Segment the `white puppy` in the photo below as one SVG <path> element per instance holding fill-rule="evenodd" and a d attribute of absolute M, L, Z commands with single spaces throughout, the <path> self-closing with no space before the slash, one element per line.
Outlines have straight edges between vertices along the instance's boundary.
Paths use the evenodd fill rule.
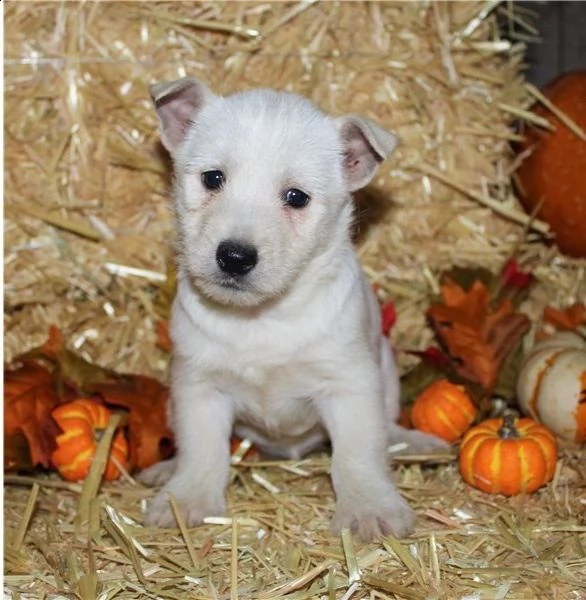
<path fill-rule="evenodd" d="M 446 446 L 436 438 L 402 429 L 395 422 L 399 412 L 399 386 L 395 363 L 387 341 L 381 335 L 378 304 L 357 262 L 350 236 L 353 209 L 351 192 L 365 186 L 397 143 L 397 138 L 369 120 L 353 116 L 333 118 L 319 111 L 312 103 L 293 94 L 259 89 L 220 98 L 198 80 L 188 78 L 152 86 L 151 93 L 160 120 L 162 142 L 173 158 L 175 169 L 175 212 L 178 231 L 179 287 L 172 311 L 171 422 L 179 449 L 176 458 L 145 471 L 141 479 L 148 484 L 166 484 L 151 504 L 146 519 L 150 525 L 172 526 L 176 523 L 167 498 L 172 492 L 189 527 L 226 510 L 225 489 L 229 479 L 231 431 L 250 438 L 263 450 L 273 455 L 296 458 L 330 440 L 333 446 L 332 476 L 337 502 L 334 530 L 347 526 L 366 541 L 389 532 L 401 537 L 411 531 L 415 515 L 392 483 L 388 470 L 386 449 L 389 442 L 406 441 L 418 449 Z"/>

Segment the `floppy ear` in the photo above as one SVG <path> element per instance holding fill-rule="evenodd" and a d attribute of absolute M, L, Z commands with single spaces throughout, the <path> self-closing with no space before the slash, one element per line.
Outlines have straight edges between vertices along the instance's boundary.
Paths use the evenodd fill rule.
<path fill-rule="evenodd" d="M 399 143 L 397 136 L 385 130 L 371 120 L 354 115 L 349 115 L 335 119 L 342 139 L 344 155 L 344 168 L 350 191 L 355 191 L 365 186 L 369 183 L 380 163 L 390 155 Z"/>
<path fill-rule="evenodd" d="M 172 154 L 182 142 L 193 119 L 205 104 L 216 96 L 201 82 L 194 78 L 185 77 L 171 82 L 156 83 L 150 87 L 150 94 L 160 121 L 160 130 L 161 140 L 165 148 Z"/>

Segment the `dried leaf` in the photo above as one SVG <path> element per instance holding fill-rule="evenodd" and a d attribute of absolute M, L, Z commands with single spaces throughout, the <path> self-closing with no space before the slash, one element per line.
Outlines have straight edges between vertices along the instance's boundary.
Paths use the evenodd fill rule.
<path fill-rule="evenodd" d="M 382 305 L 381 310 L 382 332 L 384 336 L 388 336 L 397 319 L 397 315 L 395 306 L 391 301 Z"/>
<path fill-rule="evenodd" d="M 70 399 L 77 395 L 83 395 L 84 391 L 94 384 L 107 381 L 113 376 L 115 372 L 93 364 L 66 347 L 66 341 L 62 333 L 54 326 L 50 326 L 48 340 L 40 347 L 30 351 L 20 357 L 21 360 L 42 360 L 48 362 L 54 369 L 54 378 L 57 390 L 60 396 L 65 396 L 67 389 L 71 390 Z"/>
<path fill-rule="evenodd" d="M 27 439 L 23 433 L 19 432 L 11 434 L 4 434 L 4 472 L 29 471 L 34 470 L 34 465 L 31 458 L 29 446 Z"/>
<path fill-rule="evenodd" d="M 574 331 L 583 325 L 586 325 L 586 305 L 583 303 L 575 303 L 574 305 L 562 310 L 549 306 L 544 309 L 543 318 L 546 323 L 553 326 L 557 329 Z"/>
<path fill-rule="evenodd" d="M 143 469 L 159 461 L 170 457 L 174 451 L 172 433 L 167 424 L 167 406 L 169 394 L 169 389 L 155 379 L 140 375 L 116 375 L 112 380 L 106 383 L 98 383 L 91 386 L 91 392 L 100 394 L 107 405 L 126 408 L 129 412 L 128 419 L 128 427 L 130 450 L 130 466 Z"/>
<path fill-rule="evenodd" d="M 50 415 L 52 409 L 59 404 L 80 396 L 100 395 L 105 403 L 115 407 L 122 407 L 128 411 L 127 418 L 131 465 L 143 468 L 171 455 L 173 451 L 172 435 L 166 423 L 166 407 L 168 400 L 168 389 L 155 379 L 136 375 L 121 375 L 93 364 L 67 348 L 65 338 L 57 328 L 51 326 L 48 340 L 42 346 L 23 355 L 19 360 L 24 361 L 22 368 L 8 373 L 5 394 L 5 428 L 8 433 L 23 431 L 30 446 L 33 461 L 48 468 L 50 455 L 55 446 L 55 436 L 61 432 Z M 32 418 L 27 411 L 35 413 Z"/>
<path fill-rule="evenodd" d="M 43 366 L 27 360 L 14 370 L 5 369 L 4 376 L 4 436 L 12 436 L 22 432 L 28 443 L 32 463 L 46 468 L 50 466 L 50 456 L 55 447 L 55 438 L 60 432 L 59 428 L 51 416 L 51 410 L 60 403 L 60 398 L 55 389 L 51 373 Z"/>
<path fill-rule="evenodd" d="M 506 299 L 510 300 L 516 308 L 528 298 L 530 292 L 535 282 L 535 278 L 532 274 L 522 270 L 518 262 L 515 258 L 510 258 L 505 264 L 498 276 L 490 287 L 493 304 Z"/>
<path fill-rule="evenodd" d="M 443 302 L 432 305 L 427 312 L 438 339 L 456 365 L 456 370 L 459 375 L 482 386 L 488 394 L 494 389 L 504 360 L 529 328 L 529 319 L 524 315 L 516 313 L 511 300 L 502 300 L 495 308 L 491 307 L 490 293 L 483 282 L 475 281 L 467 292 L 448 278 L 442 285 L 442 296 Z"/>
<path fill-rule="evenodd" d="M 504 299 L 510 299 L 515 306 L 519 306 L 528 296 L 535 279 L 532 275 L 523 271 L 515 258 L 511 258 L 505 264 L 500 272 L 496 274 L 485 268 L 481 267 L 473 268 L 455 267 L 442 275 L 442 286 L 447 280 L 455 283 L 466 292 L 470 290 L 475 283 L 480 282 L 486 287 L 493 303 L 497 303 Z"/>
<path fill-rule="evenodd" d="M 434 347 L 429 347 L 423 351 L 406 351 L 406 353 L 420 358 L 423 362 L 440 369 L 450 368 L 450 358 L 440 348 Z"/>
<path fill-rule="evenodd" d="M 517 290 L 523 290 L 530 287 L 534 283 L 535 279 L 533 275 L 522 270 L 519 265 L 516 259 L 512 258 L 506 262 L 501 272 L 500 276 L 503 286 Z"/>
<path fill-rule="evenodd" d="M 171 352 L 172 343 L 170 338 L 168 325 L 168 321 L 162 320 L 156 323 L 157 342 L 157 346 L 161 349 L 166 352 Z"/>
<path fill-rule="evenodd" d="M 524 358 L 523 345 L 520 340 L 503 363 L 499 373 L 498 379 L 493 391 L 494 396 L 502 399 L 512 408 L 517 408 L 517 391 L 516 391 L 520 368 Z"/>
<path fill-rule="evenodd" d="M 464 267 L 455 267 L 445 272 L 442 275 L 441 281 L 442 285 L 448 280 L 456 284 L 465 291 L 467 291 L 477 282 L 482 282 L 489 290 L 494 284 L 496 279 L 494 273 L 483 267 L 470 268 Z"/>
<path fill-rule="evenodd" d="M 418 395 L 425 389 L 434 382 L 438 380 L 446 377 L 446 372 L 442 369 L 423 360 L 421 362 L 400 379 L 401 389 L 401 406 L 408 409 L 413 403 Z"/>

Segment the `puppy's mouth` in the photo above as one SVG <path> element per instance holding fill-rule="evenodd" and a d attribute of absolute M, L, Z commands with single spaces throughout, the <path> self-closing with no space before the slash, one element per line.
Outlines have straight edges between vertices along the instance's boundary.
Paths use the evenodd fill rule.
<path fill-rule="evenodd" d="M 220 287 L 228 290 L 235 291 L 245 291 L 249 289 L 249 288 L 241 278 L 239 278 L 228 276 L 223 277 L 219 277 L 215 279 L 214 283 Z"/>
<path fill-rule="evenodd" d="M 247 276 L 235 276 L 217 273 L 210 277 L 202 277 L 198 278 L 198 286 L 201 291 L 211 299 L 221 304 L 239 306 L 256 306 L 264 301 L 264 294 L 256 288 L 253 281 Z"/>

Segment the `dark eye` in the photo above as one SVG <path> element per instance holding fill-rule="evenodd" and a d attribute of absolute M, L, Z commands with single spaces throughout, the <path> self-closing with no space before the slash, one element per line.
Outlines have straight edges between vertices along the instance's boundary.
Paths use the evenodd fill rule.
<path fill-rule="evenodd" d="M 217 170 L 205 171 L 207 172 L 202 173 L 202 182 L 205 188 L 209 190 L 216 190 L 222 187 L 224 183 L 225 179 L 223 171 Z"/>
<path fill-rule="evenodd" d="M 305 207 L 309 203 L 310 197 L 304 192 L 300 190 L 295 188 L 291 188 L 285 192 L 284 199 L 286 204 L 291 207 L 296 209 L 300 209 Z"/>

